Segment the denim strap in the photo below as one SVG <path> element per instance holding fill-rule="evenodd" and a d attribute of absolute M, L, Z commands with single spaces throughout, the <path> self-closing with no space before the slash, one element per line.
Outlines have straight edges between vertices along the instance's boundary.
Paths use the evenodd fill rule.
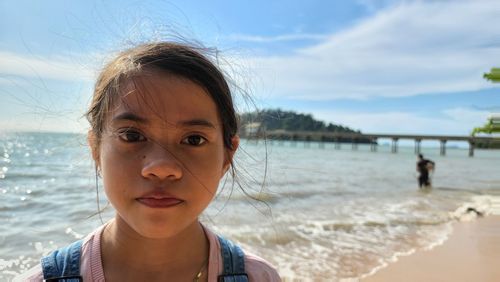
<path fill-rule="evenodd" d="M 80 263 L 82 240 L 79 240 L 63 248 L 57 250 L 46 256 L 41 259 L 41 264 L 45 281 L 50 282 L 54 281 L 67 282 L 71 282 L 84 281 L 80 275 Z"/>
<path fill-rule="evenodd" d="M 244 260 L 244 254 L 241 248 L 230 241 L 220 236 L 217 236 L 221 247 L 221 253 L 223 260 L 223 272 L 218 278 L 218 282 L 248 282 L 248 277 L 245 271 Z"/>
<path fill-rule="evenodd" d="M 79 240 L 64 248 L 62 248 L 53 252 L 47 256 L 42 258 L 41 262 L 44 278 L 48 282 L 56 281 L 63 282 L 71 282 L 84 281 L 80 275 L 80 261 L 82 241 Z M 245 272 L 244 261 L 244 254 L 240 247 L 234 244 L 230 241 L 220 236 L 217 236 L 221 247 L 221 253 L 223 260 L 223 273 L 218 278 L 218 282 L 248 282 L 248 277 Z"/>

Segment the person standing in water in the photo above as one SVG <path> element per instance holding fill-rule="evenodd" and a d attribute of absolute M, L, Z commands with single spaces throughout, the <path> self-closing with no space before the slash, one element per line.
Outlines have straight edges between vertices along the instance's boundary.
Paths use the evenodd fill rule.
<path fill-rule="evenodd" d="M 419 154 L 417 163 L 416 168 L 419 173 L 418 181 L 419 185 L 419 188 L 428 187 L 432 186 L 431 185 L 431 184 L 429 176 L 429 172 L 430 172 L 434 170 L 435 163 L 432 161 L 424 158 L 423 154 Z"/>

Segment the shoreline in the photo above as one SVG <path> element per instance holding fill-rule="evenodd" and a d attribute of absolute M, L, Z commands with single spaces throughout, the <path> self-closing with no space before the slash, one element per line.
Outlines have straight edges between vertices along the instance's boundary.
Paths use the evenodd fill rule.
<path fill-rule="evenodd" d="M 432 282 L 436 281 L 500 281 L 500 215 L 490 215 L 471 221 L 453 223 L 453 230 L 448 239 L 444 243 L 429 250 L 419 250 L 408 256 L 399 257 L 397 261 L 383 268 L 371 275 L 359 280 L 363 282 L 420 281 Z"/>

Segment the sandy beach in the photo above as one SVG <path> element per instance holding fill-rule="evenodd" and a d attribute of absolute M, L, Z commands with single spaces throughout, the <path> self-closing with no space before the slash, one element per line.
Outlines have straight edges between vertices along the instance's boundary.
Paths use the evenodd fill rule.
<path fill-rule="evenodd" d="M 500 281 L 500 215 L 492 215 L 471 221 L 454 223 L 453 232 L 445 243 L 430 250 L 423 250 L 406 257 L 401 257 L 394 263 L 376 273 L 372 276 L 365 278 L 361 282 L 420 281 L 432 282 L 437 281 L 477 281 L 486 282 Z"/>

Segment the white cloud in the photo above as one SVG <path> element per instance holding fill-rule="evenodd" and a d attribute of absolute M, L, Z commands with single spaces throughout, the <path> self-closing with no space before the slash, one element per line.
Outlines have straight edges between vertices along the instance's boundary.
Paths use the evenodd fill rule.
<path fill-rule="evenodd" d="M 319 100 L 341 98 L 361 99 L 378 96 L 395 97 L 431 93 L 472 91 L 494 86 L 482 78 L 482 74 L 494 66 L 500 66 L 500 1 L 406 1 L 399 4 L 395 4 L 352 27 L 332 35 L 318 44 L 296 51 L 293 55 L 252 57 L 247 59 L 248 65 L 259 75 L 263 82 L 257 91 L 264 93 L 271 91 L 273 96 L 301 99 L 312 99 Z"/>
<path fill-rule="evenodd" d="M 13 77 L 17 76 L 41 79 L 51 79 L 69 81 L 90 81 L 94 79 L 95 75 L 95 66 L 88 61 L 81 58 L 73 57 L 65 57 L 59 56 L 50 58 L 38 56 L 24 55 L 4 51 L 0 51 L 0 76 L 7 77 Z"/>
<path fill-rule="evenodd" d="M 466 123 L 475 122 L 476 126 L 481 125 L 481 124 L 486 122 L 486 119 L 490 114 L 491 116 L 491 112 L 475 110 L 473 110 L 465 108 L 453 108 L 451 109 L 446 109 L 442 111 L 444 115 L 448 116 L 451 119 L 458 122 L 462 123 Z"/>
<path fill-rule="evenodd" d="M 485 123 L 487 118 L 490 113 L 486 111 L 481 111 L 462 108 L 452 108 L 441 111 L 440 115 L 431 116 L 414 113 L 393 111 L 391 112 L 373 113 L 346 111 L 322 111 L 314 110 L 314 116 L 320 120 L 335 121 L 335 123 L 343 124 L 355 129 L 359 129 L 365 133 L 381 133 L 404 134 L 420 134 L 424 132 L 427 134 L 432 134 L 469 135 L 474 127 L 480 126 Z"/>

